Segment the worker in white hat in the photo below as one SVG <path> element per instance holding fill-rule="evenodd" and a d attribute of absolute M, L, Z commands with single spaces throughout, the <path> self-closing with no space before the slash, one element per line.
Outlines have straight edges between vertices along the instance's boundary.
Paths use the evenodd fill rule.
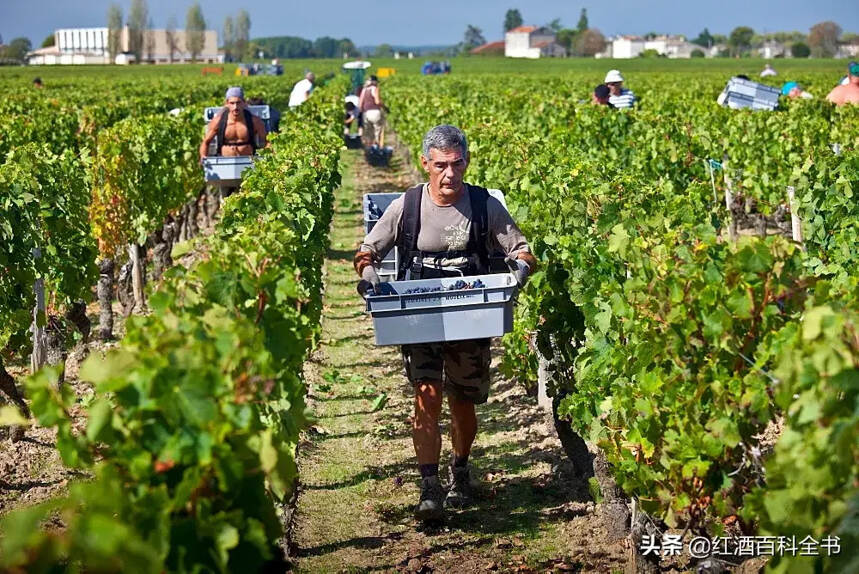
<path fill-rule="evenodd" d="M 619 70 L 613 69 L 606 74 L 604 82 L 610 89 L 610 94 L 609 101 L 616 109 L 632 108 L 636 102 L 634 93 L 630 90 L 623 87 L 624 79 Z"/>

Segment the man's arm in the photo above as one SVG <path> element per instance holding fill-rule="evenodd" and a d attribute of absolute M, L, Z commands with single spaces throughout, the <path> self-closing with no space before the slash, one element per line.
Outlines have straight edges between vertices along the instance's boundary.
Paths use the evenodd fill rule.
<path fill-rule="evenodd" d="M 841 86 L 837 86 L 832 89 L 826 97 L 826 100 L 832 103 L 837 105 L 837 104 L 841 103 L 838 97 L 838 93 Z"/>
<path fill-rule="evenodd" d="M 531 252 L 526 239 L 512 217 L 499 200 L 493 197 L 488 197 L 487 204 L 489 229 L 488 238 L 490 243 L 489 248 L 499 247 L 509 259 L 520 260 L 526 263 L 530 269 L 529 273 L 533 273 L 537 266 L 537 261 Z"/>
<path fill-rule="evenodd" d="M 266 148 L 271 146 L 267 140 L 267 132 L 264 123 L 260 118 L 256 116 L 252 116 L 254 124 L 254 131 L 258 138 L 260 145 L 256 146 L 259 148 Z"/>
<path fill-rule="evenodd" d="M 377 264 L 381 259 L 395 244 L 398 238 L 398 232 L 403 210 L 403 195 L 394 200 L 364 239 L 353 259 L 353 265 L 358 275 L 362 274 L 363 269 L 369 265 Z"/>
<path fill-rule="evenodd" d="M 201 162 L 208 154 L 208 146 L 217 134 L 218 126 L 221 116 L 222 111 L 214 117 L 209 123 L 207 127 L 206 133 L 201 143 L 199 150 L 199 155 Z"/>

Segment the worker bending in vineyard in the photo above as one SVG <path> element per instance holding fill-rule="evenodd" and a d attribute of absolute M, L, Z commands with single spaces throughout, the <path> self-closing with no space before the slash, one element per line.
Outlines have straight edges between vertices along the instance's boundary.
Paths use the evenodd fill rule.
<path fill-rule="evenodd" d="M 266 147 L 267 143 L 265 126 L 262 120 L 250 112 L 247 108 L 243 89 L 239 87 L 229 87 L 226 92 L 224 108 L 209 122 L 206 133 L 200 146 L 199 153 L 201 161 L 210 154 L 209 146 L 214 142 L 214 155 L 231 157 L 254 155 L 257 149 Z"/>
<path fill-rule="evenodd" d="M 859 63 L 855 62 L 850 62 L 848 69 L 847 83 L 836 86 L 827 96 L 827 100 L 838 106 L 846 104 L 859 104 Z"/>
<path fill-rule="evenodd" d="M 392 202 L 364 240 L 354 258 L 354 266 L 361 279 L 357 290 L 364 296 L 379 291 L 380 281 L 376 269 L 384 255 L 396 244 L 402 255 L 398 279 L 423 279 L 454 276 L 471 276 L 489 273 L 489 253 L 497 249 L 503 251 L 519 285 L 523 285 L 536 263 L 523 234 L 499 200 L 489 195 L 486 189 L 465 183 L 463 177 L 470 161 L 466 136 L 455 126 L 441 125 L 429 130 L 423 141 L 421 163 L 430 181 L 413 186 Z M 421 493 L 415 516 L 420 520 L 433 521 L 443 518 L 443 507 L 463 507 L 473 501 L 468 460 L 477 431 L 475 405 L 487 402 L 490 383 L 490 339 L 402 345 L 402 354 L 405 373 L 415 390 L 413 440 L 421 475 Z M 438 477 L 441 445 L 439 422 L 442 406 L 442 389 L 446 393 L 451 415 L 452 454 L 449 490 L 445 493 Z"/>
<path fill-rule="evenodd" d="M 315 74 L 311 72 L 306 72 L 304 79 L 298 81 L 293 87 L 290 94 L 288 105 L 290 109 L 295 109 L 309 99 L 310 96 L 314 88 Z"/>

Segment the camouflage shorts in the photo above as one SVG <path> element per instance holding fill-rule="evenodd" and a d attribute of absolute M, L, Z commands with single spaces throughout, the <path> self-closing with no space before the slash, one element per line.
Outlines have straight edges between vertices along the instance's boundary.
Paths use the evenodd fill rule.
<path fill-rule="evenodd" d="M 485 403 L 488 398 L 490 379 L 490 365 L 491 359 L 489 338 L 449 342 L 403 345 L 402 350 L 405 374 L 412 384 L 424 381 L 442 381 L 447 392 L 457 398 L 477 404 Z"/>

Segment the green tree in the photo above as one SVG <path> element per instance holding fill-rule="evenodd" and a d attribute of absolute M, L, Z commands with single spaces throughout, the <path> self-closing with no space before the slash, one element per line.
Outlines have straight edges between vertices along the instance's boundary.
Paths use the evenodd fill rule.
<path fill-rule="evenodd" d="M 374 53 L 375 57 L 392 57 L 394 52 L 390 44 L 384 43 L 377 46 Z"/>
<path fill-rule="evenodd" d="M 258 38 L 254 40 L 257 50 L 261 49 L 270 56 L 276 58 L 308 58 L 313 56 L 313 43 L 309 40 L 303 38 L 290 36 L 279 36 L 275 37 Z"/>
<path fill-rule="evenodd" d="M 32 47 L 31 41 L 25 37 L 17 37 L 10 41 L 8 45 L 3 50 L 3 52 L 0 57 L 15 60 L 22 62 L 24 61 L 28 52 L 31 51 Z"/>
<path fill-rule="evenodd" d="M 235 23 L 235 37 L 234 46 L 237 57 L 242 58 L 254 56 L 248 53 L 248 47 L 250 40 L 250 31 L 251 23 L 249 13 L 244 9 L 239 11 Z"/>
<path fill-rule="evenodd" d="M 186 48 L 194 62 L 203 50 L 205 38 L 204 35 L 206 25 L 202 10 L 199 3 L 195 2 L 188 10 L 186 17 Z"/>
<path fill-rule="evenodd" d="M 588 30 L 589 26 L 586 8 L 581 9 L 580 17 L 577 24 L 576 30 L 580 33 L 584 32 Z"/>
<path fill-rule="evenodd" d="M 563 26 L 560 18 L 556 18 L 551 21 L 544 26 L 552 30 L 556 34 L 563 29 Z"/>
<path fill-rule="evenodd" d="M 504 24 L 504 31 L 505 33 L 523 24 L 523 19 L 518 9 L 508 9 L 505 15 Z"/>
<path fill-rule="evenodd" d="M 816 57 L 832 57 L 836 54 L 838 47 L 838 41 L 842 31 L 841 27 L 833 21 L 825 21 L 814 25 L 810 30 L 807 40 L 808 46 L 810 47 L 812 55 Z"/>
<path fill-rule="evenodd" d="M 147 61 L 154 62 L 155 60 L 155 54 L 156 42 L 153 19 L 150 16 L 144 34 L 144 51 Z"/>
<path fill-rule="evenodd" d="M 598 53 L 602 52 L 605 48 L 606 42 L 604 35 L 597 29 L 589 29 L 577 34 L 575 42 L 575 51 L 577 55 L 588 57 L 592 57 Z"/>
<path fill-rule="evenodd" d="M 703 31 L 699 33 L 699 34 L 695 39 L 691 40 L 691 43 L 703 47 L 710 48 L 715 43 L 714 38 L 710 33 L 706 26 Z"/>
<path fill-rule="evenodd" d="M 740 55 L 746 52 L 750 49 L 752 39 L 754 35 L 754 31 L 752 28 L 745 26 L 741 26 L 735 28 L 730 35 L 728 43 L 732 50 L 733 55 Z"/>
<path fill-rule="evenodd" d="M 575 40 L 579 33 L 578 31 L 574 29 L 565 28 L 556 33 L 556 42 L 566 48 L 569 54 L 573 54 L 575 45 Z"/>
<path fill-rule="evenodd" d="M 137 62 L 142 61 L 144 54 L 144 48 L 148 17 L 148 8 L 146 0 L 132 0 L 128 20 L 129 46 L 129 50 L 135 57 Z"/>
<path fill-rule="evenodd" d="M 339 43 L 339 52 L 336 57 L 346 57 L 349 55 L 353 55 L 357 54 L 358 50 L 354 44 L 351 40 L 347 38 L 342 38 Z"/>
<path fill-rule="evenodd" d="M 108 52 L 110 57 L 111 63 L 115 60 L 116 55 L 122 51 L 121 42 L 121 36 L 123 24 L 123 16 L 122 9 L 116 2 L 109 5 L 107 14 L 108 34 Z"/>
<path fill-rule="evenodd" d="M 326 58 L 331 58 L 340 57 L 339 51 L 340 47 L 340 41 L 332 37 L 324 36 L 316 39 L 313 44 L 313 52 L 315 57 Z"/>
<path fill-rule="evenodd" d="M 466 53 L 475 47 L 480 46 L 486 43 L 486 41 L 482 34 L 482 30 L 472 25 L 468 25 L 464 35 L 463 41 L 460 46 L 460 50 Z"/>
<path fill-rule="evenodd" d="M 791 55 L 795 58 L 807 58 L 811 55 L 811 50 L 807 44 L 803 42 L 795 42 L 791 47 Z"/>
<path fill-rule="evenodd" d="M 168 58 L 171 64 L 174 60 L 175 53 L 180 50 L 179 43 L 179 38 L 176 32 L 177 24 L 175 16 L 171 15 L 168 19 L 165 31 L 165 36 L 168 52 Z"/>
<path fill-rule="evenodd" d="M 705 57 L 705 53 L 700 48 L 696 48 L 691 51 L 690 56 L 692 58 L 703 58 Z"/>
<path fill-rule="evenodd" d="M 55 36 L 54 34 L 50 34 L 45 38 L 41 44 L 41 48 L 43 48 L 50 47 L 55 45 Z"/>
<path fill-rule="evenodd" d="M 225 54 L 225 60 L 231 62 L 235 55 L 234 51 L 235 31 L 235 25 L 232 16 L 227 15 L 225 19 L 223 27 L 223 46 Z"/>

